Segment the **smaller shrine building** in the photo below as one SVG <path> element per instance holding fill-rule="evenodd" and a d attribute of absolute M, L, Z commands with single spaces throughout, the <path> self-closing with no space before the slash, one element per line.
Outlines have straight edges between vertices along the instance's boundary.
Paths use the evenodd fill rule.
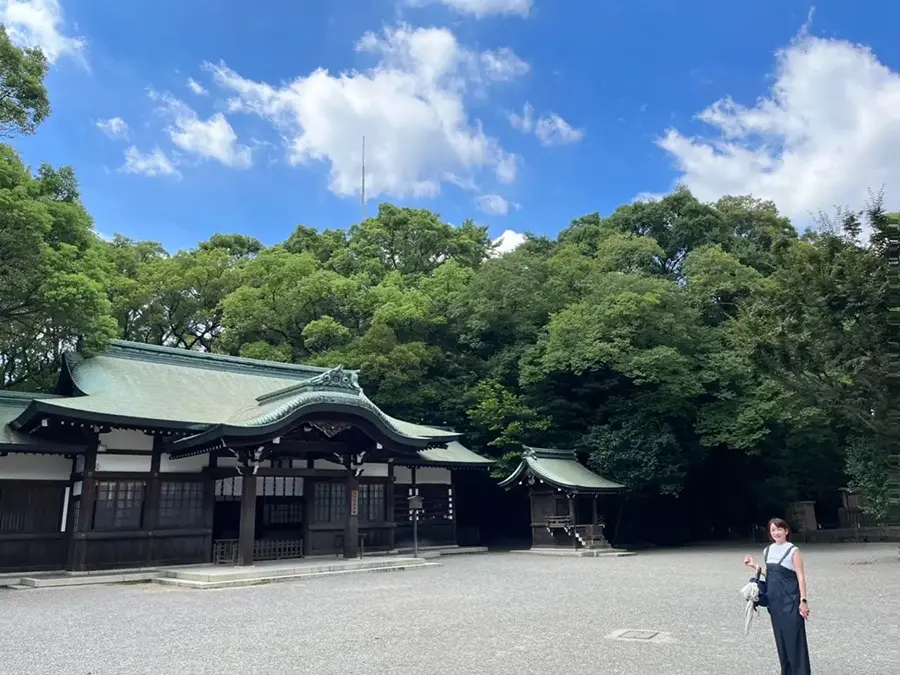
<path fill-rule="evenodd" d="M 499 484 L 506 489 L 528 488 L 531 516 L 532 548 L 603 549 L 610 548 L 604 533 L 605 523 L 598 512 L 598 500 L 605 495 L 615 495 L 625 490 L 625 486 L 603 478 L 580 463 L 574 451 L 570 450 L 539 448 L 525 446 L 520 464 L 512 474 Z"/>

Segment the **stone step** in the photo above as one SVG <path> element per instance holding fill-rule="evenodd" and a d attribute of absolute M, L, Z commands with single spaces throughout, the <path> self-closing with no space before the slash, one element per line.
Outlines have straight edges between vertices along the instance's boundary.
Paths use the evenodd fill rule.
<path fill-rule="evenodd" d="M 562 548 L 538 547 L 536 548 L 512 550 L 511 553 L 516 553 L 563 557 L 624 557 L 636 555 L 636 552 L 609 548 L 605 549 L 582 549 Z"/>
<path fill-rule="evenodd" d="M 488 553 L 489 549 L 485 546 L 470 546 L 466 547 L 458 546 L 450 546 L 446 547 L 424 547 L 419 549 L 419 555 L 426 558 L 430 558 L 454 555 L 467 555 Z M 398 554 L 407 555 L 413 555 L 414 548 L 405 547 L 396 550 Z"/>
<path fill-rule="evenodd" d="M 609 548 L 602 549 L 584 549 L 579 551 L 580 557 L 626 557 L 636 555 L 636 553 L 632 551 L 617 550 Z"/>
<path fill-rule="evenodd" d="M 157 576 L 158 572 L 152 571 L 143 572 L 81 575 L 67 574 L 55 576 L 31 577 L 21 577 L 20 585 L 30 588 L 43 588 L 64 587 L 99 584 L 130 583 L 146 582 Z"/>
<path fill-rule="evenodd" d="M 176 578 L 180 580 L 200 582 L 229 581 L 237 581 L 257 578 L 264 574 L 267 578 L 276 578 L 282 576 L 293 576 L 299 574 L 315 574 L 342 571 L 351 571 L 370 570 L 401 565 L 412 566 L 424 562 L 416 558 L 399 558 L 375 560 L 368 560 L 364 558 L 355 560 L 340 560 L 318 563 L 306 561 L 295 564 L 267 565 L 263 564 L 255 566 L 241 567 L 224 567 L 197 569 L 176 569 L 163 571 L 158 576 L 162 578 Z"/>
<path fill-rule="evenodd" d="M 440 563 L 428 562 L 421 559 L 411 561 L 375 566 L 362 566 L 316 571 L 311 571 L 310 567 L 302 571 L 298 570 L 291 574 L 258 574 L 254 576 L 244 576 L 240 578 L 223 578 L 217 575 L 213 580 L 205 581 L 183 578 L 179 576 L 160 576 L 153 579 L 154 583 L 167 586 L 195 589 L 224 589 L 291 581 L 295 581 L 352 574 L 402 571 L 427 567 L 440 566 Z"/>

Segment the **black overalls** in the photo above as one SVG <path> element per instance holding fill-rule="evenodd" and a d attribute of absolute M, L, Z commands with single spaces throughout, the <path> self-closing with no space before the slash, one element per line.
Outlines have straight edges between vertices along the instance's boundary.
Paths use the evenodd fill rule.
<path fill-rule="evenodd" d="M 791 546 L 778 563 L 766 563 L 766 573 L 768 608 L 773 628 L 779 658 L 781 665 L 781 675 L 811 675 L 806 632 L 805 619 L 799 614 L 800 594 L 798 578 L 796 572 L 782 565 L 785 559 L 794 552 L 795 547 Z M 767 548 L 764 556 L 768 556 Z"/>

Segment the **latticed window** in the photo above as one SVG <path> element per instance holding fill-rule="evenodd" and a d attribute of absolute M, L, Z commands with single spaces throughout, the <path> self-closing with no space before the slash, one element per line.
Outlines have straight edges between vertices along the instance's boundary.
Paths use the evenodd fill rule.
<path fill-rule="evenodd" d="M 199 482 L 163 481 L 160 485 L 159 518 L 158 523 L 160 528 L 177 528 L 202 527 L 204 523 L 203 492 L 203 484 Z"/>
<path fill-rule="evenodd" d="M 303 521 L 303 502 L 296 498 L 292 498 L 284 501 L 267 501 L 264 505 L 264 513 L 263 522 L 267 525 L 273 525 L 277 524 L 286 525 L 290 524 L 297 525 L 301 525 Z"/>
<path fill-rule="evenodd" d="M 386 510 L 386 492 L 384 483 L 367 483 L 359 485 L 359 517 L 361 521 L 372 522 L 381 522 L 385 520 Z"/>
<path fill-rule="evenodd" d="M 145 492 L 145 483 L 141 481 L 123 481 L 101 481 L 96 484 L 96 492 L 93 519 L 93 529 L 98 530 L 123 529 L 140 529 L 142 524 L 143 508 Z"/>
<path fill-rule="evenodd" d="M 320 482 L 315 484 L 314 497 L 314 521 L 318 523 L 344 522 L 347 506 L 346 501 L 346 484 L 342 482 Z"/>

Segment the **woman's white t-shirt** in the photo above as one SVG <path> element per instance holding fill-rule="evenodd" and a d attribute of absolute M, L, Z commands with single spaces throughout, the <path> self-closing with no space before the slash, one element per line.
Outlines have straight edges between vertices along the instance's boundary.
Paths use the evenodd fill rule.
<path fill-rule="evenodd" d="M 766 559 L 766 564 L 778 564 L 782 559 L 790 548 L 796 548 L 791 542 L 785 542 L 781 544 L 772 543 L 769 547 Z M 782 566 L 796 572 L 794 565 L 793 558 L 793 550 L 781 563 Z"/>

